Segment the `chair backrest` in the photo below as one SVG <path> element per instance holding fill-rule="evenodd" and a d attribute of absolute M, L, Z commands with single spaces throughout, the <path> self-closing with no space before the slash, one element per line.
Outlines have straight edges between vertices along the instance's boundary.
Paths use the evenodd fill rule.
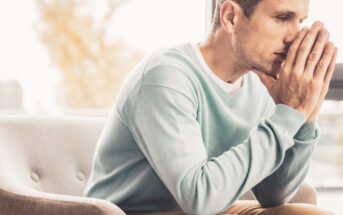
<path fill-rule="evenodd" d="M 0 116 L 0 187 L 14 189 L 22 186 L 45 192 L 60 194 L 80 196 L 87 182 L 91 169 L 93 156 L 97 141 L 105 124 L 106 118 L 75 117 L 39 116 L 22 115 L 20 116 Z"/>

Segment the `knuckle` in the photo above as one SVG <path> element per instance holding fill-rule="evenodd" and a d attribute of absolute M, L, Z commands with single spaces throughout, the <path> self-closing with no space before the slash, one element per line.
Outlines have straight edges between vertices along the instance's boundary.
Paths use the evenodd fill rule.
<path fill-rule="evenodd" d="M 313 79 L 309 74 L 310 73 L 305 72 L 305 74 L 308 74 L 303 76 L 301 81 L 304 83 L 306 83 L 310 85 L 314 84 L 311 82 L 313 82 L 312 78 Z"/>
<path fill-rule="evenodd" d="M 291 79 L 296 80 L 300 80 L 301 79 L 301 75 L 298 73 L 293 71 L 290 75 Z"/>
<path fill-rule="evenodd" d="M 318 70 L 322 70 L 325 69 L 325 64 L 323 60 L 322 60 L 318 62 L 317 67 Z"/>
<path fill-rule="evenodd" d="M 318 80 L 314 79 L 308 82 L 309 84 L 310 89 L 312 90 L 316 90 L 316 89 L 320 88 L 320 82 Z"/>
<path fill-rule="evenodd" d="M 317 28 L 311 28 L 308 33 L 308 35 L 312 37 L 316 36 L 319 29 Z"/>
<path fill-rule="evenodd" d="M 313 79 L 313 78 L 309 81 L 312 87 L 318 87 L 320 83 L 320 81 L 316 79 Z"/>
<path fill-rule="evenodd" d="M 284 68 L 281 69 L 281 74 L 288 74 L 290 71 L 290 69 L 284 67 Z"/>
<path fill-rule="evenodd" d="M 308 47 L 306 43 L 303 43 L 299 48 L 299 52 L 304 53 L 302 52 L 306 52 L 307 48 Z"/>
<path fill-rule="evenodd" d="M 289 48 L 289 52 L 294 53 L 297 51 L 298 47 L 298 45 L 294 45 Z"/>
<path fill-rule="evenodd" d="M 317 61 L 319 56 L 316 52 L 312 52 L 308 57 L 308 61 L 311 62 L 316 62 Z"/>

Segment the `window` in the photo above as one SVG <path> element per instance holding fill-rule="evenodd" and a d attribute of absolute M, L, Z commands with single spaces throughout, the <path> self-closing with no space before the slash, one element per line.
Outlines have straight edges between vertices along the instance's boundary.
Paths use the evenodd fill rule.
<path fill-rule="evenodd" d="M 0 108 L 6 108 L 1 106 L 1 100 L 6 99 L 7 108 L 21 108 L 30 113 L 79 113 L 93 111 L 106 115 L 111 107 L 117 92 L 123 80 L 135 64 L 145 55 L 154 50 L 174 44 L 192 41 L 201 41 L 205 35 L 205 8 L 206 0 L 172 0 L 124 0 L 120 1 L 112 0 L 103 1 L 89 0 L 80 1 L 76 0 L 35 0 L 21 2 L 19 7 L 17 1 L 9 1 L 0 3 L 1 24 L 6 30 L 2 32 L 0 56 L 5 59 L 0 66 L 0 81 L 8 90 L 10 84 L 13 88 L 6 98 L 0 98 Z M 22 97 L 23 102 L 12 102 L 17 105 L 8 106 L 8 97 Z"/>

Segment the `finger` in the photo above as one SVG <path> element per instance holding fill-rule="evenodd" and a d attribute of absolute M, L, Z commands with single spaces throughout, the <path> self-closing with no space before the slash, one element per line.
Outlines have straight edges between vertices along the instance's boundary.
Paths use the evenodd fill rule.
<path fill-rule="evenodd" d="M 320 108 L 322 105 L 328 91 L 330 82 L 331 79 L 334 71 L 335 63 L 337 56 L 337 54 L 338 50 L 336 46 L 334 50 L 334 51 L 329 67 L 325 76 L 324 81 L 320 95 L 319 102 L 320 103 L 316 105 L 319 106 L 315 108 L 318 109 L 317 112 L 321 109 Z"/>
<path fill-rule="evenodd" d="M 334 70 L 336 60 L 338 51 L 338 49 L 336 46 L 334 49 L 334 52 L 328 69 L 326 75 L 325 73 L 324 82 L 324 86 L 325 84 L 328 89 L 329 85 L 330 81 L 331 81 Z"/>
<path fill-rule="evenodd" d="M 292 70 L 299 46 L 303 40 L 307 32 L 308 28 L 306 27 L 304 27 L 298 34 L 298 35 L 294 41 L 293 42 L 288 51 L 287 55 L 283 69 L 286 72 L 288 72 Z"/>
<path fill-rule="evenodd" d="M 326 74 L 335 50 L 335 48 L 332 42 L 328 42 L 324 50 L 323 54 L 316 67 L 314 75 L 314 78 L 320 80 L 318 81 L 322 82 Z"/>
<path fill-rule="evenodd" d="M 314 44 L 315 40 L 317 37 L 319 31 L 322 27 L 322 23 L 318 22 L 315 22 L 307 33 L 307 34 L 302 42 L 299 47 L 295 62 L 295 67 L 294 65 L 295 71 L 297 71 L 299 73 L 303 73 L 304 71 L 305 64 L 309 54 Z"/>
<path fill-rule="evenodd" d="M 307 59 L 306 63 L 305 70 L 304 74 L 310 76 L 312 79 L 313 75 L 313 74 L 317 64 L 321 57 L 329 36 L 328 31 L 324 28 L 323 28 L 319 31 L 318 35 L 317 40 L 312 50 Z"/>

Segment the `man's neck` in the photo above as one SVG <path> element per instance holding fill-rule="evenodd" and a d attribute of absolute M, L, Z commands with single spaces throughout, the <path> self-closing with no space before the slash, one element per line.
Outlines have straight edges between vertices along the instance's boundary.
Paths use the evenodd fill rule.
<path fill-rule="evenodd" d="M 209 67 L 219 78 L 228 83 L 233 83 L 249 71 L 248 69 L 244 68 L 238 62 L 231 45 L 229 37 L 226 35 L 227 33 L 220 29 L 210 33 L 206 40 L 198 45 L 205 61 Z"/>

